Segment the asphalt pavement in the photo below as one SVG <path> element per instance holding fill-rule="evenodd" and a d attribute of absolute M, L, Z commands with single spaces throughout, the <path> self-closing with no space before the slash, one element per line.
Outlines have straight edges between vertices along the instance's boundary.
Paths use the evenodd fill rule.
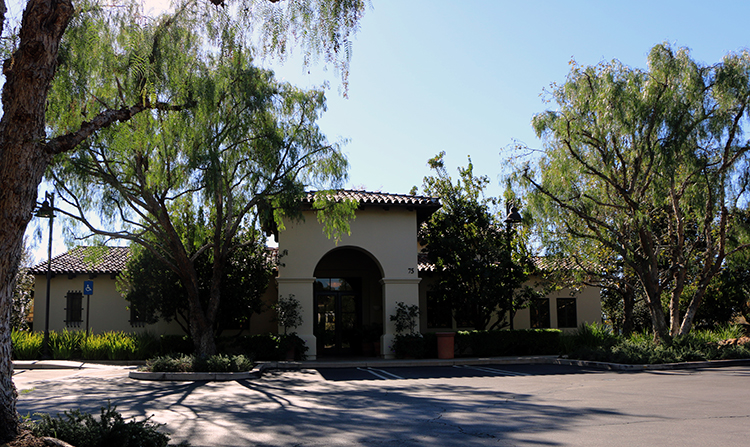
<path fill-rule="evenodd" d="M 194 446 L 557 446 L 747 445 L 750 412 L 750 366 L 700 367 L 666 370 L 616 371 L 568 365 L 496 363 L 469 365 L 379 364 L 375 365 L 301 366 L 295 370 L 268 370 L 258 379 L 217 382 L 193 381 L 142 381 L 129 378 L 133 365 L 70 365 L 64 369 L 18 369 L 13 377 L 19 392 L 18 409 L 21 414 L 56 413 L 75 408 L 95 413 L 109 401 L 127 417 L 148 418 L 163 424 L 175 443 L 186 440 Z"/>

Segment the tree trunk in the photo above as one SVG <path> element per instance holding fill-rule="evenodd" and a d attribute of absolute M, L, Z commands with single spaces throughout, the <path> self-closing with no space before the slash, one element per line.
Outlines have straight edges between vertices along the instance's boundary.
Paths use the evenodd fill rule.
<path fill-rule="evenodd" d="M 21 257 L 24 234 L 36 203 L 38 186 L 53 154 L 46 150 L 45 117 L 47 95 L 57 66 L 59 43 L 73 13 L 72 3 L 68 0 L 29 0 L 23 15 L 18 49 L 3 65 L 5 80 L 2 94 L 3 116 L 0 120 L 0 281 L 0 418 L 0 440 L 8 440 L 15 436 L 18 430 L 18 416 L 16 410 L 16 393 L 12 378 L 10 327 L 10 309 L 12 305 L 12 287 Z"/>
<path fill-rule="evenodd" d="M 632 334 L 634 325 L 633 318 L 634 318 L 635 292 L 634 288 L 630 284 L 626 284 L 622 289 L 623 307 L 622 335 L 627 336 Z"/>

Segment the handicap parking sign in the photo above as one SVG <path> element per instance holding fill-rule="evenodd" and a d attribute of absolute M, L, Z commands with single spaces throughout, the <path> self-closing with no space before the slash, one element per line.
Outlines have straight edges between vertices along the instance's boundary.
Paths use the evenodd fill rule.
<path fill-rule="evenodd" d="M 93 281 L 84 281 L 84 294 L 87 295 L 92 295 L 93 293 Z"/>

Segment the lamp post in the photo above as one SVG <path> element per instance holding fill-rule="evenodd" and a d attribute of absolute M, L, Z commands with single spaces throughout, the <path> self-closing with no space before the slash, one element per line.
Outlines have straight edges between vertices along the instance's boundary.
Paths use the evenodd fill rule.
<path fill-rule="evenodd" d="M 35 216 L 49 219 L 48 263 L 47 261 L 46 284 L 45 319 L 44 336 L 42 350 L 42 358 L 49 358 L 49 321 L 50 299 L 51 269 L 52 239 L 53 233 L 54 211 L 54 193 L 45 192 L 45 200 L 36 212 Z"/>
<path fill-rule="evenodd" d="M 509 203 L 506 203 L 506 218 L 503 220 L 506 225 L 506 237 L 508 264 L 509 268 L 512 263 L 511 246 L 511 225 L 522 222 L 522 217 L 518 211 L 517 207 L 513 206 Z M 515 313 L 513 310 L 513 290 L 509 290 L 509 305 L 511 306 L 510 329 L 514 330 L 514 321 Z"/>

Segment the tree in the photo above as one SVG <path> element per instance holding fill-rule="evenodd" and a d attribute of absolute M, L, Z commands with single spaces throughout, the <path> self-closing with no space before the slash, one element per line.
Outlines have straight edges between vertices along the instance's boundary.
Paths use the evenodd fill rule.
<path fill-rule="evenodd" d="M 486 176 L 474 177 L 471 159 L 467 168 L 459 168 L 460 177 L 454 184 L 443 163 L 444 152 L 427 162 L 437 175 L 424 178 L 424 188 L 427 194 L 440 197 L 442 206 L 419 231 L 420 242 L 424 245 L 428 257 L 440 274 L 435 290 L 441 300 L 447 300 L 456 320 L 470 321 L 476 330 L 493 329 L 507 323 L 504 318 L 508 312 L 512 314 L 528 300 L 528 290 L 519 288 L 528 278 L 533 266 L 531 259 L 518 250 L 519 242 L 505 229 L 492 208 L 496 203 L 496 199 L 484 197 L 484 190 L 490 181 Z"/>
<path fill-rule="evenodd" d="M 650 50 L 648 71 L 625 67 L 617 61 L 584 67 L 574 64 L 564 85 L 553 86 L 552 97 L 559 109 L 537 115 L 533 122 L 538 135 L 545 138 L 545 150 L 535 170 L 529 164 L 521 175 L 540 229 L 550 241 L 571 238 L 585 246 L 594 244 L 612 255 L 636 276 L 645 293 L 655 336 L 664 339 L 689 333 L 711 279 L 719 273 L 728 255 L 749 248 L 746 243 L 727 249 L 728 228 L 737 211 L 747 204 L 748 168 L 748 143 L 742 139 L 750 95 L 750 54 L 728 54 L 720 64 L 704 66 L 691 59 L 688 50 L 662 44 Z M 663 295 L 668 303 L 668 320 L 661 303 Z M 682 313 L 679 306 L 683 298 L 688 303 Z"/>
<path fill-rule="evenodd" d="M 47 95 L 58 65 L 60 43 L 76 10 L 71 0 L 29 0 L 20 25 L 16 47 L 7 55 L 3 67 L 4 82 L 2 97 L 3 115 L 0 121 L 0 400 L 0 441 L 11 439 L 17 434 L 16 392 L 12 380 L 10 333 L 10 310 L 12 299 L 13 283 L 21 257 L 24 234 L 36 203 L 37 189 L 45 170 L 55 155 L 68 153 L 88 137 L 113 123 L 125 121 L 147 110 L 177 108 L 184 105 L 179 103 L 168 104 L 146 101 L 147 96 L 140 96 L 136 102 L 125 104 L 112 98 L 86 98 L 95 99 L 79 126 L 51 139 L 46 137 L 46 111 Z M 323 53 L 340 62 L 345 68 L 350 52 L 349 34 L 355 31 L 364 11 L 364 1 L 319 0 L 301 5 L 296 2 L 277 2 L 275 10 L 268 10 L 268 17 L 282 17 L 287 26 L 263 35 L 276 36 L 268 47 L 283 54 L 291 43 L 281 35 L 287 33 L 308 44 L 309 54 Z M 0 32 L 7 31 L 4 27 L 7 9 L 4 2 L 0 2 Z M 113 46 L 119 45 L 108 36 L 89 36 L 91 43 L 101 39 Z M 260 24 L 265 18 L 261 15 L 247 15 L 247 23 Z M 253 6 L 264 1 L 238 0 L 239 6 Z M 81 13 L 90 12 L 82 1 L 77 10 Z M 198 9 L 198 3 L 184 5 L 183 9 Z M 129 19 L 136 20 L 141 14 L 131 14 Z M 241 7 L 241 11 L 251 11 L 250 7 Z M 222 0 L 213 1 L 222 4 Z"/>
<path fill-rule="evenodd" d="M 92 235 L 123 239 L 141 245 L 177 275 L 184 289 L 190 331 L 198 356 L 215 354 L 214 329 L 222 299 L 223 281 L 233 253 L 244 245 L 256 245 L 258 220 L 299 214 L 299 203 L 307 187 L 324 188 L 344 181 L 347 164 L 338 144 L 330 144 L 315 123 L 326 106 L 323 91 L 305 91 L 275 81 L 271 72 L 253 67 L 251 54 L 228 28 L 223 31 L 214 53 L 206 50 L 204 42 L 194 54 L 190 50 L 192 31 L 176 20 L 170 24 L 176 47 L 163 49 L 180 53 L 172 65 L 161 62 L 165 80 L 178 79 L 193 104 L 189 111 L 142 114 L 121 125 L 103 130 L 51 168 L 60 200 L 76 211 L 60 213 L 75 219 Z M 54 87 L 67 84 L 69 79 L 78 77 L 79 62 L 74 60 L 61 67 Z M 202 303 L 200 265 L 204 256 L 211 260 L 207 299 Z M 62 110 L 70 107 L 71 98 L 65 87 L 59 97 L 55 88 L 50 95 L 51 108 Z M 75 112 L 49 121 L 53 130 L 64 127 L 79 114 Z M 339 210 L 352 210 L 348 202 L 329 207 L 329 216 Z M 89 211 L 99 211 L 103 225 L 89 218 Z M 239 242 L 241 234 L 254 237 Z M 90 77 L 91 86 L 102 83 Z"/>
<path fill-rule="evenodd" d="M 190 310 L 186 298 L 187 293 L 177 274 L 152 253 L 136 244 L 133 248 L 125 270 L 118 278 L 118 289 L 136 312 L 141 322 L 152 324 L 160 320 L 175 321 L 189 335 Z M 261 298 L 272 277 L 272 271 L 267 250 L 261 243 L 245 244 L 238 241 L 234 250 L 228 260 L 221 283 L 221 299 L 213 330 L 217 337 L 226 329 L 248 329 L 251 315 L 262 311 L 263 305 Z M 209 253 L 203 253 L 195 262 L 199 280 L 199 289 L 201 305 L 205 309 L 209 300 L 212 275 L 212 260 Z"/>

